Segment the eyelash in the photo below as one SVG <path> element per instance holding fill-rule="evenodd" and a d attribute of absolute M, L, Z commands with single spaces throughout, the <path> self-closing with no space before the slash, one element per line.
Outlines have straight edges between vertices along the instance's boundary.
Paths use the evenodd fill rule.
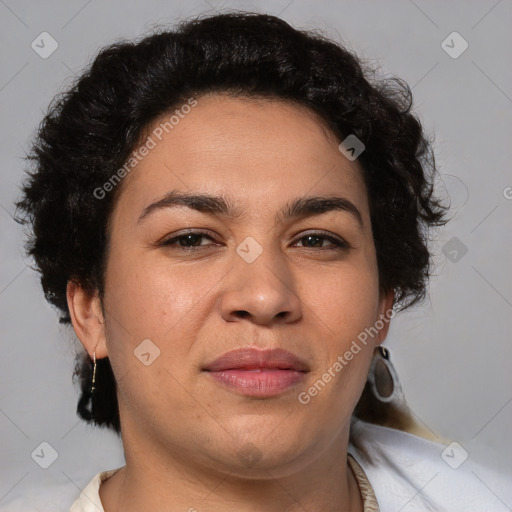
<path fill-rule="evenodd" d="M 340 250 L 348 251 L 351 247 L 348 243 L 343 240 L 321 231 L 311 232 L 304 235 L 297 239 L 298 242 L 310 236 L 321 239 L 325 239 L 332 243 L 332 246 L 322 247 L 306 247 L 304 248 L 323 251 L 326 250 Z M 200 236 L 216 242 L 214 238 L 204 232 L 200 232 L 190 231 L 164 241 L 159 245 L 164 246 L 173 246 L 179 250 L 182 250 L 188 252 L 197 252 L 202 246 L 191 246 L 189 247 L 176 245 L 181 240 L 186 240 L 186 237 L 190 235 Z"/>

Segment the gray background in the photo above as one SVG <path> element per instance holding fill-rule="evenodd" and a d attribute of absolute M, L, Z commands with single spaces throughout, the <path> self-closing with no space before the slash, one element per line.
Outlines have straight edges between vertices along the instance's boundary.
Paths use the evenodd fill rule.
<path fill-rule="evenodd" d="M 370 1 L 284 0 L 252 2 L 210 0 L 187 2 L 149 0 L 134 2 L 0 0 L 1 55 L 0 78 L 1 133 L 0 214 L 0 303 L 2 346 L 0 361 L 0 503 L 40 482 L 71 482 L 80 488 L 97 472 L 124 464 L 120 443 L 114 435 L 84 425 L 75 415 L 77 392 L 71 381 L 72 363 L 77 346 L 70 328 L 59 326 L 56 313 L 45 303 L 36 273 L 29 269 L 22 252 L 23 234 L 12 218 L 28 143 L 54 94 L 68 86 L 102 46 L 121 38 L 133 38 L 147 32 L 155 24 L 173 23 L 192 14 L 237 8 L 272 13 L 301 28 L 319 28 L 382 68 L 382 73 L 402 77 L 412 86 L 417 110 L 428 131 L 435 133 L 438 164 L 443 177 L 442 192 L 451 196 L 453 220 L 434 239 L 436 274 L 431 283 L 429 299 L 420 307 L 394 318 L 387 342 L 409 403 L 422 423 L 436 435 L 459 442 L 474 458 L 511 473 L 512 379 L 511 375 L 512 245 L 509 234 L 512 203 L 511 147 L 512 73 L 511 1 Z M 42 31 L 49 32 L 60 46 L 48 59 L 42 59 L 30 46 Z M 30 454 L 45 440 L 58 452 L 58 459 L 46 470 L 39 467 Z M 450 57 L 440 44 L 455 30 L 470 44 L 459 58 Z M 461 42 L 448 42 L 457 51 Z"/>

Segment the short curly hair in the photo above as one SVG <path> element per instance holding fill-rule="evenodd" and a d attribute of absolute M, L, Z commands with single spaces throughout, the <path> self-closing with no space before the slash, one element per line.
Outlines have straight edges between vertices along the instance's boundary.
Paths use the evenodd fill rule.
<path fill-rule="evenodd" d="M 28 158 L 32 164 L 17 203 L 19 223 L 30 225 L 32 233 L 26 245 L 27 254 L 34 258 L 46 299 L 60 310 L 62 323 L 71 323 L 65 294 L 67 284 L 71 279 L 102 298 L 109 237 L 109 219 L 122 188 L 122 183 L 100 201 L 95 193 L 127 160 L 152 122 L 193 97 L 209 93 L 227 93 L 235 96 L 258 97 L 288 101 L 308 108 L 321 116 L 340 140 L 354 134 L 366 147 L 358 159 L 364 174 L 377 259 L 380 290 L 394 292 L 396 306 L 404 309 L 423 299 L 430 271 L 431 259 L 427 245 L 429 228 L 445 223 L 446 209 L 433 193 L 435 167 L 432 144 L 412 110 L 412 94 L 407 84 L 396 78 L 376 79 L 374 70 L 341 45 L 316 32 L 295 29 L 278 17 L 250 12 L 229 12 L 212 16 L 201 16 L 180 22 L 175 30 L 159 29 L 137 41 L 122 41 L 104 48 L 69 90 L 55 97 L 39 128 Z M 94 417 L 83 408 L 90 380 L 90 368 L 86 357 L 75 372 L 82 377 L 82 396 L 78 410 L 81 417 L 120 432 L 115 382 L 108 358 L 98 361 Z"/>

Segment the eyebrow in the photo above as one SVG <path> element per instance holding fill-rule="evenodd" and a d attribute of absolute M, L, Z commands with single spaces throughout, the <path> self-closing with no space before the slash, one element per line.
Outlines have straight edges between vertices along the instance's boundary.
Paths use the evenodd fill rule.
<path fill-rule="evenodd" d="M 176 207 L 186 207 L 203 213 L 225 217 L 231 219 L 236 219 L 246 215 L 246 210 L 235 206 L 233 202 L 224 197 L 200 193 L 180 193 L 176 191 L 171 191 L 162 198 L 145 207 L 138 219 L 138 223 L 157 210 Z M 297 198 L 286 204 L 276 216 L 276 223 L 292 219 L 319 215 L 333 211 L 343 211 L 349 213 L 357 222 L 360 228 L 364 228 L 362 215 L 356 206 L 347 198 L 339 196 L 313 196 Z"/>

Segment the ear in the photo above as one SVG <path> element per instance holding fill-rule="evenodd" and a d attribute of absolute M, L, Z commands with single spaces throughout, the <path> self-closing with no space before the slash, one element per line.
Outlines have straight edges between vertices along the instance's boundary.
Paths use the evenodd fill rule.
<path fill-rule="evenodd" d="M 92 296 L 78 283 L 72 281 L 68 281 L 67 286 L 67 301 L 71 319 L 74 330 L 78 338 L 91 358 L 95 352 L 97 360 L 108 356 L 106 341 L 104 320 L 99 297 L 97 293 Z"/>
<path fill-rule="evenodd" d="M 379 302 L 378 317 L 376 322 L 378 325 L 385 324 L 379 330 L 378 334 L 375 338 L 376 346 L 384 342 L 386 338 L 388 333 L 391 320 L 396 314 L 393 308 L 394 298 L 394 291 L 392 290 L 390 291 L 381 293 Z"/>

